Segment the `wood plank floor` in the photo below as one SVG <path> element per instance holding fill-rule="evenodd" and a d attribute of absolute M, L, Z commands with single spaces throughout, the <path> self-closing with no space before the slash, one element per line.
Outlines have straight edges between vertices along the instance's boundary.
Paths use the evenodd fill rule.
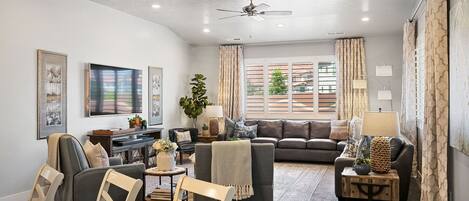
<path fill-rule="evenodd" d="M 334 193 L 334 169 L 333 165 L 300 163 L 274 163 L 274 201 L 336 201 L 337 199 Z M 155 177 L 150 177 L 146 176 L 146 191 L 147 193 L 158 186 L 158 179 Z M 190 176 L 194 176 L 193 165 L 189 161 L 185 161 L 183 166 L 188 168 Z M 169 178 L 165 177 L 162 180 L 162 188 L 169 188 Z M 175 178 L 175 182 L 177 182 L 177 178 Z"/>

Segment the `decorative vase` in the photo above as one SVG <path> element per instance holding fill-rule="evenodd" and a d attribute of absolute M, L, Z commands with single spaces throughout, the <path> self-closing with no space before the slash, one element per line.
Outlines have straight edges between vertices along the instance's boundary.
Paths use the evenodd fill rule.
<path fill-rule="evenodd" d="M 174 170 L 176 165 L 175 156 L 175 152 L 159 152 L 156 157 L 156 163 L 158 172 L 159 171 L 170 171 Z"/>
<path fill-rule="evenodd" d="M 353 169 L 357 174 L 358 175 L 368 175 L 370 171 L 371 170 L 369 165 L 355 165 L 354 164 Z"/>

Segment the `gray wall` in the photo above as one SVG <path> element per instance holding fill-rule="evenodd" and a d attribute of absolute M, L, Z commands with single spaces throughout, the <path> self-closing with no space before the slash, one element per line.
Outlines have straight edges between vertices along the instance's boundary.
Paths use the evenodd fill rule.
<path fill-rule="evenodd" d="M 378 110 L 378 107 L 383 107 L 384 110 L 390 110 L 391 106 L 391 101 L 377 101 L 377 91 L 385 87 L 392 90 L 393 97 L 392 104 L 392 108 L 395 112 L 400 110 L 401 85 L 402 65 L 402 34 L 392 34 L 390 35 L 385 35 L 369 37 L 365 38 L 366 60 L 368 78 L 369 102 L 370 110 Z M 244 58 L 258 58 L 281 57 L 315 56 L 324 55 L 335 55 L 334 41 L 315 42 L 271 45 L 246 45 L 244 51 Z M 216 85 L 218 81 L 218 46 L 195 46 L 191 48 L 191 54 L 193 59 L 191 73 L 198 72 L 205 74 L 208 78 L 209 87 L 208 91 L 209 97 L 216 97 L 217 91 Z M 393 77 L 375 77 L 375 69 L 377 65 L 393 65 Z M 213 83 L 216 87 L 210 87 Z"/>
<path fill-rule="evenodd" d="M 186 125 L 186 120 L 181 114 L 178 104 L 178 98 L 186 93 L 187 87 L 189 56 L 189 45 L 166 27 L 149 22 L 87 0 L 1 0 L 0 5 L 0 89 L 1 93 L 0 104 L 0 162 L 0 200 L 26 200 L 27 190 L 31 189 L 36 170 L 47 160 L 47 144 L 45 140 L 36 140 L 37 119 L 36 114 L 36 49 L 43 49 L 68 54 L 68 106 L 68 132 L 82 140 L 86 139 L 86 134 L 94 129 L 123 128 L 128 127 L 127 116 L 86 118 L 84 110 L 84 74 L 85 64 L 89 62 L 129 67 L 143 70 L 143 83 L 147 83 L 147 66 L 164 67 L 164 128 Z M 143 116 L 147 115 L 147 85 L 143 84 Z M 15 197 L 2 198 L 2 197 L 24 191 Z"/>

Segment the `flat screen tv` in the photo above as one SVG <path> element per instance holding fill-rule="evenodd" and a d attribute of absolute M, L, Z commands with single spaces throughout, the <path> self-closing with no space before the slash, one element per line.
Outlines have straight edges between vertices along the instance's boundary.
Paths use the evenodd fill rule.
<path fill-rule="evenodd" d="M 142 113 L 142 71 L 134 69 L 110 66 L 95 64 L 90 64 L 85 74 L 85 84 L 86 100 L 85 109 L 88 116 L 113 115 L 125 114 Z"/>

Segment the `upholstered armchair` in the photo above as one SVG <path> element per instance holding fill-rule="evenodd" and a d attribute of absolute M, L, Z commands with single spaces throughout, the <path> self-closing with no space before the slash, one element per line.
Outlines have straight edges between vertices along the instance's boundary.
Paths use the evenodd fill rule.
<path fill-rule="evenodd" d="M 183 154 L 191 154 L 195 152 L 195 144 L 197 143 L 198 139 L 198 129 L 196 128 L 173 128 L 168 131 L 170 141 L 175 142 L 177 143 L 178 147 L 177 151 L 179 152 L 180 164 L 182 164 L 183 156 Z M 179 143 L 177 139 L 177 136 L 175 131 L 181 132 L 188 131 L 190 132 L 191 138 L 191 142 L 187 143 L 188 142 L 183 143 Z"/>
<path fill-rule="evenodd" d="M 65 201 L 85 201 L 96 200 L 102 181 L 107 170 L 111 168 L 121 173 L 136 179 L 140 179 L 144 181 L 144 164 L 134 164 L 122 165 L 122 159 L 115 157 L 110 157 L 110 167 L 96 168 L 91 168 L 80 143 L 77 139 L 70 135 L 65 135 L 59 138 L 59 150 L 61 170 L 64 175 L 64 179 L 62 184 L 59 188 L 58 192 L 56 196 L 56 200 Z M 124 201 L 128 193 L 115 187 L 111 187 L 109 190 L 110 195 L 114 198 L 115 201 Z M 143 187 L 138 194 L 136 201 L 144 201 L 144 188 Z"/>

